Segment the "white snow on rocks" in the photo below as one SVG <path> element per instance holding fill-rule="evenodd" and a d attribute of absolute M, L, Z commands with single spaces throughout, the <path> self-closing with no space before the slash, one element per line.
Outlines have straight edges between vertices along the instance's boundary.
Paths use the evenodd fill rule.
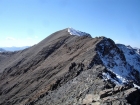
<path fill-rule="evenodd" d="M 138 88 L 139 90 L 140 88 L 140 86 L 137 85 L 133 83 L 134 87 Z"/>
<path fill-rule="evenodd" d="M 68 32 L 72 35 L 83 36 L 87 36 L 91 37 L 91 35 L 85 32 L 84 32 L 77 30 L 76 30 L 72 28 L 68 28 Z"/>
<path fill-rule="evenodd" d="M 138 48 L 132 48 L 134 49 L 136 53 L 140 55 L 140 49 Z"/>
<path fill-rule="evenodd" d="M 134 67 L 134 69 L 135 69 L 140 72 L 140 56 L 138 52 L 138 48 L 137 50 L 134 49 L 130 46 L 126 46 L 121 44 L 117 44 L 117 46 L 118 46 L 120 50 L 122 50 L 125 56 L 126 60 L 130 65 Z"/>
<path fill-rule="evenodd" d="M 139 59 L 140 61 L 140 55 L 139 55 L 134 51 L 133 50 L 130 46 L 128 47 L 127 47 L 123 45 L 119 45 L 115 46 L 114 48 L 115 43 L 114 45 L 107 40 L 109 39 L 105 39 L 104 42 L 99 45 L 98 53 L 104 65 L 107 69 L 107 71 L 102 73 L 104 79 L 106 80 L 110 80 L 116 84 L 121 85 L 126 84 L 132 81 L 134 81 L 136 80 L 134 75 L 132 75 L 132 71 L 134 73 L 136 70 L 140 72 L 140 64 Z M 105 51 L 107 51 L 108 49 L 109 53 L 105 53 Z M 137 87 L 136 85 L 133 87 Z M 118 46 L 118 49 L 117 47 Z"/>
<path fill-rule="evenodd" d="M 137 80 L 135 77 L 136 74 L 137 76 L 137 70 L 140 74 L 140 49 L 135 49 L 130 46 L 120 45 L 122 44 L 116 44 L 109 41 L 108 40 L 107 38 L 104 38 L 104 43 L 102 43 L 98 46 L 100 47 L 97 51 L 104 65 L 107 69 L 107 71 L 102 73 L 104 79 L 106 80 L 110 80 L 116 84 L 118 85 L 122 85 L 127 84 L 133 81 L 138 81 Z M 83 36 L 87 36 L 91 37 L 91 35 L 87 33 L 76 30 L 72 28 L 68 28 L 68 32 L 72 35 Z M 134 87 L 140 88 L 139 86 L 135 84 L 135 82 L 133 84 Z M 108 52 L 104 52 L 107 50 L 108 50 Z"/>

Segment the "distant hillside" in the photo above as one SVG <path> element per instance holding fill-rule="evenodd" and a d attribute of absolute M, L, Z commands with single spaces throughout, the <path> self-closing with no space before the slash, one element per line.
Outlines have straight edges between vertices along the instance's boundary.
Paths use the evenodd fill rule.
<path fill-rule="evenodd" d="M 0 48 L 0 52 L 4 52 L 7 51 L 3 49 L 1 48 Z"/>
<path fill-rule="evenodd" d="M 17 51 L 22 50 L 30 47 L 28 46 L 25 46 L 21 47 L 2 47 L 2 49 L 4 49 L 6 51 Z"/>

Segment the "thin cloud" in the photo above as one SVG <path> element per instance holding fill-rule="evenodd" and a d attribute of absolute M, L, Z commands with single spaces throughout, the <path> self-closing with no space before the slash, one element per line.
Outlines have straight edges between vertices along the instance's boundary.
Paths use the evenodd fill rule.
<path fill-rule="evenodd" d="M 6 40 L 15 41 L 16 39 L 17 38 L 10 37 L 6 37 Z"/>

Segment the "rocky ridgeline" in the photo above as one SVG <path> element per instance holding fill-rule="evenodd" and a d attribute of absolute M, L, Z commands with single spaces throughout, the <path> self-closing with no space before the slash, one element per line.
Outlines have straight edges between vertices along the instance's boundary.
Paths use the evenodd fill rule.
<path fill-rule="evenodd" d="M 133 55 L 130 51 L 132 60 L 137 64 L 136 68 L 133 62 L 132 64 L 126 57 L 130 54 L 129 53 L 126 55 L 123 49 L 117 45 L 110 39 L 103 37 L 90 38 L 88 33 L 88 35 L 80 31 L 72 30 L 70 35 L 67 28 L 54 33 L 42 41 L 38 44 L 28 49 L 8 54 L 1 53 L 0 56 L 1 60 L 0 61 L 0 105 L 140 105 L 140 93 L 139 86 L 140 82 L 139 69 L 139 56 L 134 50 Z M 74 35 L 78 32 L 78 36 Z M 129 49 L 126 48 L 127 51 L 129 52 Z"/>

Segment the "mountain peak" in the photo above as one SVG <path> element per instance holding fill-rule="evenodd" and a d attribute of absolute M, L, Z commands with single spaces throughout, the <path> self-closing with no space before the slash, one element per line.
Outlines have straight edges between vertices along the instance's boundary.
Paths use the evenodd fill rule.
<path fill-rule="evenodd" d="M 72 28 L 67 28 L 53 33 L 39 43 L 25 50 L 9 53 L 0 53 L 0 105 L 19 104 L 27 105 L 31 104 L 36 105 L 69 105 L 100 104 L 111 104 L 115 105 L 119 103 L 133 105 L 134 102 L 136 105 L 140 105 L 140 67 L 140 55 L 136 53 L 136 51 L 124 45 L 118 45 L 111 39 L 103 36 L 91 38 L 90 34 L 76 30 Z M 90 96 L 90 101 L 88 100 Z"/>
<path fill-rule="evenodd" d="M 91 37 L 91 35 L 85 32 L 80 31 L 73 28 L 68 28 L 68 32 L 72 35 L 82 36 L 86 36 Z"/>

